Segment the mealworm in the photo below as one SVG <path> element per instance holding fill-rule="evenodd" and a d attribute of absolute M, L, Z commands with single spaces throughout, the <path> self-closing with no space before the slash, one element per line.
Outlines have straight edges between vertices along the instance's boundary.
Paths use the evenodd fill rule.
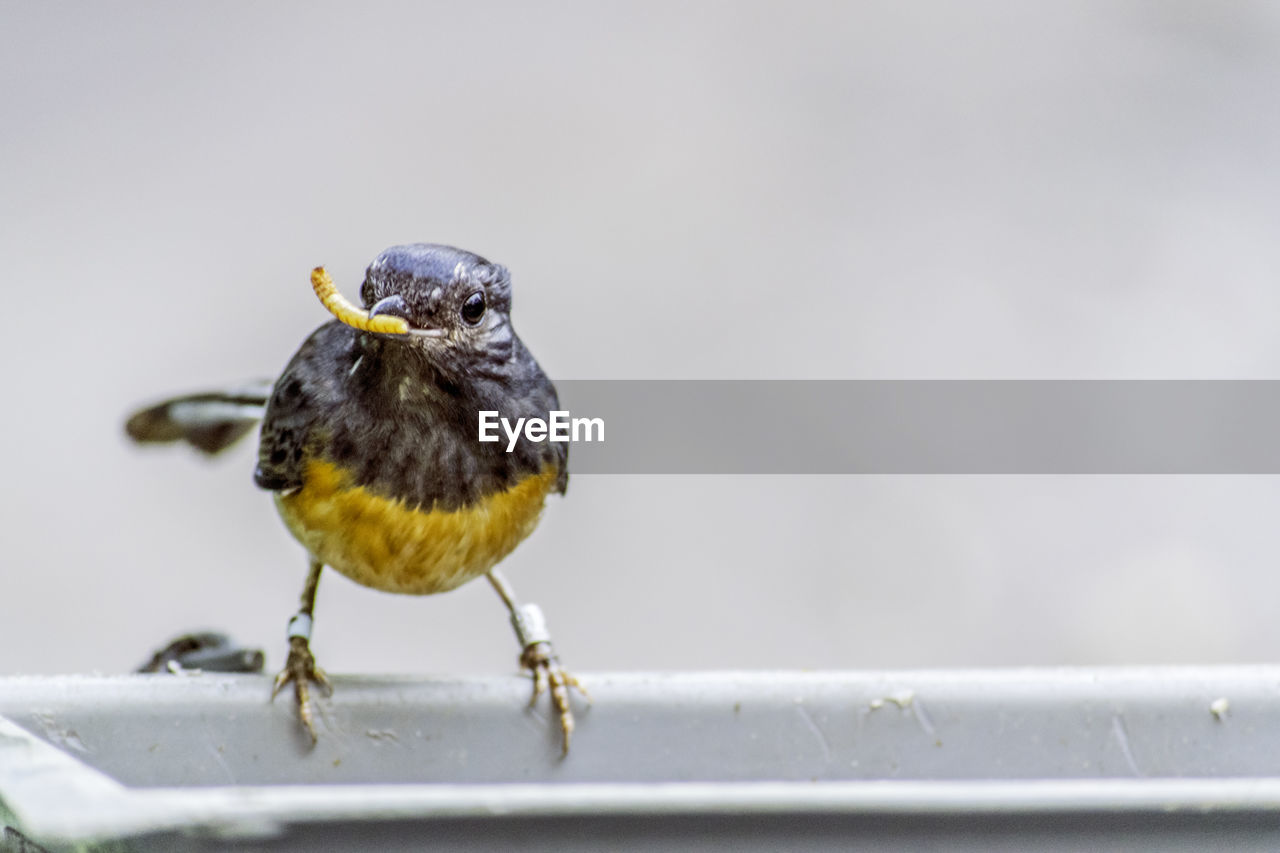
<path fill-rule="evenodd" d="M 404 318 L 388 315 L 381 315 L 370 317 L 367 311 L 350 302 L 338 291 L 327 271 L 322 267 L 316 267 L 311 274 L 311 281 L 314 292 L 326 309 L 344 324 L 363 331 L 387 334 L 409 334 L 409 323 Z"/>

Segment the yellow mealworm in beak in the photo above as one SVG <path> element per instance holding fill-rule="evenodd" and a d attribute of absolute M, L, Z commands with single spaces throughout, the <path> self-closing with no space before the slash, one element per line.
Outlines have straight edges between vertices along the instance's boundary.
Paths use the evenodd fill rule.
<path fill-rule="evenodd" d="M 344 324 L 363 331 L 387 334 L 409 334 L 409 323 L 404 318 L 388 315 L 381 315 L 370 317 L 367 311 L 348 301 L 337 289 L 327 271 L 322 267 L 316 267 L 311 274 L 311 282 L 315 293 L 325 308 Z"/>

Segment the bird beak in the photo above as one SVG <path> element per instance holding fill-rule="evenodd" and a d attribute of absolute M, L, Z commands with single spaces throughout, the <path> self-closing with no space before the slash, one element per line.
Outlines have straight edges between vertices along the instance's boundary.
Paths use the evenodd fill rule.
<path fill-rule="evenodd" d="M 446 333 L 444 329 L 420 328 L 413 326 L 409 310 L 403 298 L 399 295 L 391 295 L 380 300 L 370 308 L 368 314 L 371 319 L 377 316 L 392 316 L 400 318 L 409 324 L 408 334 L 415 337 L 436 338 L 444 337 Z"/>

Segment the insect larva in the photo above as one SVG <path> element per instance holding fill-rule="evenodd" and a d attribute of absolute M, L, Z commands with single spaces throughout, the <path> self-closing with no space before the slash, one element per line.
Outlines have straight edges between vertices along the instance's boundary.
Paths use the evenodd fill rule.
<path fill-rule="evenodd" d="M 315 293 L 325 308 L 344 324 L 363 331 L 387 334 L 409 334 L 409 323 L 401 317 L 386 315 L 370 317 L 367 311 L 348 301 L 337 289 L 327 271 L 322 267 L 316 267 L 311 274 L 311 282 Z"/>

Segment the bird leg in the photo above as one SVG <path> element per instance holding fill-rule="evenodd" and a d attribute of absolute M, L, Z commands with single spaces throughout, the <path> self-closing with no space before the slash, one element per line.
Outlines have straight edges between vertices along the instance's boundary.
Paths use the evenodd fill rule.
<path fill-rule="evenodd" d="M 285 667 L 276 677 L 271 695 L 272 701 L 284 686 L 292 682 L 300 721 L 314 747 L 316 737 L 310 691 L 310 685 L 314 683 L 325 690 L 326 695 L 332 693 L 332 685 L 322 670 L 317 667 L 309 646 L 315 600 L 322 563 L 313 559 L 304 589 L 301 596 L 301 608 L 291 619 L 288 626 L 289 652 Z"/>
<path fill-rule="evenodd" d="M 590 696 L 578 679 L 564 670 L 554 651 L 544 615 L 536 603 L 518 604 L 512 588 L 503 575 L 495 569 L 488 572 L 487 577 L 509 610 L 512 624 L 522 651 L 519 664 L 532 673 L 533 689 L 529 707 L 534 705 L 543 692 L 549 692 L 552 704 L 557 713 L 563 738 L 562 755 L 567 755 L 575 724 L 569 698 L 570 688 L 575 689 L 590 702 Z"/>

